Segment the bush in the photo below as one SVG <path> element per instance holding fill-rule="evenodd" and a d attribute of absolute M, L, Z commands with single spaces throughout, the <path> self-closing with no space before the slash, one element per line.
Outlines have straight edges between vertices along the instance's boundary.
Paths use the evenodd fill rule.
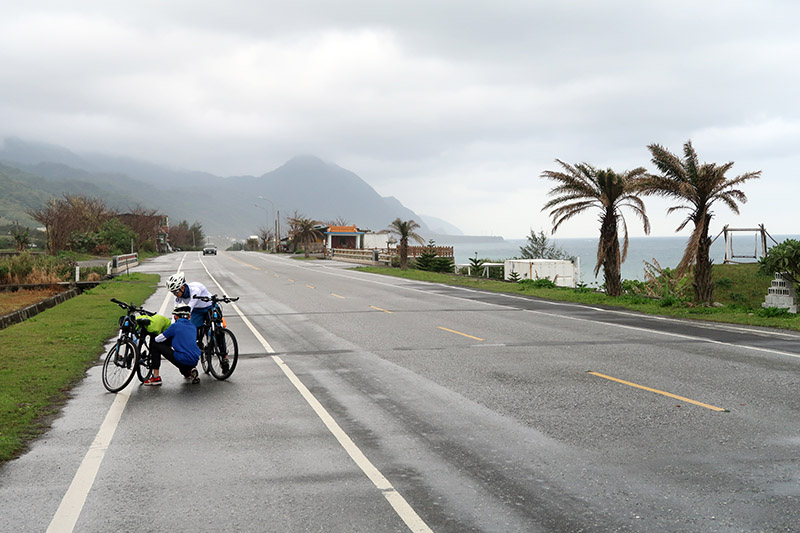
<path fill-rule="evenodd" d="M 74 271 L 75 262 L 70 259 L 41 255 L 34 256 L 27 252 L 8 257 L 0 258 L 0 284 L 51 283 L 68 280 Z"/>
<path fill-rule="evenodd" d="M 518 282 L 521 288 L 521 289 L 536 288 L 557 288 L 557 285 L 552 281 L 546 278 L 541 278 L 537 279 L 524 279 Z"/>
<path fill-rule="evenodd" d="M 779 317 L 783 318 L 787 318 L 791 316 L 787 308 L 767 307 L 756 310 L 756 314 L 762 317 L 774 318 Z"/>
<path fill-rule="evenodd" d="M 414 268 L 425 271 L 434 272 L 453 272 L 453 262 L 452 258 L 437 256 L 435 248 L 435 242 L 431 239 L 422 254 L 416 259 Z"/>
<path fill-rule="evenodd" d="M 592 292 L 595 290 L 589 286 L 585 283 L 578 283 L 574 289 L 573 290 L 578 293 L 585 293 Z"/>
<path fill-rule="evenodd" d="M 789 278 L 796 283 L 800 283 L 800 241 L 792 239 L 786 239 L 786 240 L 770 249 L 764 257 L 759 260 L 761 273 L 771 277 L 776 273 L 784 273 L 788 274 Z"/>
<path fill-rule="evenodd" d="M 733 286 L 733 282 L 730 278 L 726 278 L 725 277 L 718 279 L 715 281 L 715 285 L 717 288 L 728 289 L 732 287 Z"/>

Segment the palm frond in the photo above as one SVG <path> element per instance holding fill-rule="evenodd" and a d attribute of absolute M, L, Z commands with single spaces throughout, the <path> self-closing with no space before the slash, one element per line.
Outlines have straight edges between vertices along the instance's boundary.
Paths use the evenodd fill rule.
<path fill-rule="evenodd" d="M 619 216 L 618 220 L 621 224 L 623 231 L 623 246 L 621 251 L 620 264 L 624 263 L 627 257 L 628 250 L 629 244 L 629 237 L 627 228 L 627 224 L 623 216 Z"/>

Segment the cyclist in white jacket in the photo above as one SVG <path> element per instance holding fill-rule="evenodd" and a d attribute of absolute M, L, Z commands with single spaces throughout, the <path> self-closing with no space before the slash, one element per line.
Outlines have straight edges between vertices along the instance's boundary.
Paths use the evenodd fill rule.
<path fill-rule="evenodd" d="M 166 283 L 168 290 L 175 295 L 175 307 L 179 306 L 188 305 L 191 309 L 191 314 L 190 321 L 194 324 L 196 328 L 200 329 L 204 322 L 204 318 L 211 308 L 211 302 L 207 302 L 194 298 L 194 296 L 202 296 L 209 297 L 212 295 L 205 286 L 198 282 L 194 282 L 186 283 L 184 272 L 181 271 L 169 277 Z"/>

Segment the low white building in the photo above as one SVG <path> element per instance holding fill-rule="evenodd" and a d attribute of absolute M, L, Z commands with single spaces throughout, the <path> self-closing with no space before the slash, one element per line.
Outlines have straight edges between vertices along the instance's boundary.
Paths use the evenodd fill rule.
<path fill-rule="evenodd" d="M 364 249 L 384 249 L 393 248 L 396 244 L 396 238 L 391 233 L 385 232 L 376 233 L 368 232 L 364 234 L 363 239 Z"/>
<path fill-rule="evenodd" d="M 548 279 L 560 287 L 576 287 L 580 280 L 579 259 L 577 268 L 573 261 L 565 260 L 539 259 L 510 259 L 504 261 L 504 278 L 507 280 L 511 279 L 512 272 L 516 272 L 519 276 L 519 279 Z"/>

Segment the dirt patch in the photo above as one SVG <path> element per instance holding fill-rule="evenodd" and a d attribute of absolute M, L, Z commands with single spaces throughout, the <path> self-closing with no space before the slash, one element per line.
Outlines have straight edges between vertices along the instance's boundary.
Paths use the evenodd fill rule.
<path fill-rule="evenodd" d="M 51 289 L 20 290 L 11 292 L 0 292 L 0 316 L 8 314 L 51 297 L 63 291 L 54 288 Z"/>

